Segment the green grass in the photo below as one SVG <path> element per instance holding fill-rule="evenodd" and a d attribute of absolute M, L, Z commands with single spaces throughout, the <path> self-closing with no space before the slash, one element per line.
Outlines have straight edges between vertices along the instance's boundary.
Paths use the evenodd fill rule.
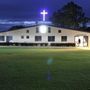
<path fill-rule="evenodd" d="M 70 49 L 39 49 L 21 48 L 0 48 L 0 90 L 90 90 L 90 51 L 88 50 Z M 49 59 L 53 59 L 52 60 L 51 64 L 47 65 L 49 64 L 47 63 Z M 49 78 L 51 79 L 48 79 Z"/>

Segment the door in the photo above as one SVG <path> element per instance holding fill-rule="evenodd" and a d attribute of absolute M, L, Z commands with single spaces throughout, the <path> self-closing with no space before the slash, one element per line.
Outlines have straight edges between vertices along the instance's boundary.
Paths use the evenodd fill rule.
<path fill-rule="evenodd" d="M 88 36 L 78 35 L 79 36 L 75 36 L 75 41 L 76 47 L 87 47 L 88 45 Z"/>

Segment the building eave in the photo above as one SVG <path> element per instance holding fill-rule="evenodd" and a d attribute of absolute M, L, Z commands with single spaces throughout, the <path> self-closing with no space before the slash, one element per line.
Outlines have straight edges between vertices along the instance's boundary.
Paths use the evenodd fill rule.
<path fill-rule="evenodd" d="M 90 31 L 88 31 L 77 29 L 65 28 L 63 28 L 59 26 L 53 25 L 41 24 L 36 24 L 38 25 L 34 25 L 21 28 L 17 29 L 19 28 L 15 29 L 11 29 L 4 31 L 0 31 L 0 33 L 2 33 L 6 32 L 19 30 L 26 29 L 39 26 L 42 25 L 46 25 L 52 27 L 63 29 L 69 30 L 78 31 L 90 33 Z"/>

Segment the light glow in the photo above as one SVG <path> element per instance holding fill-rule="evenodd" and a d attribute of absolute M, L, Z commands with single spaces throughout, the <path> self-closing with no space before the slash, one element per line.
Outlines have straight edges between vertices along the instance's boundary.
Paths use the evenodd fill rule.
<path fill-rule="evenodd" d="M 42 33 L 46 33 L 47 31 L 47 27 L 45 25 L 41 25 L 39 28 L 39 32 Z"/>
<path fill-rule="evenodd" d="M 75 38 L 75 42 L 77 47 L 87 47 L 88 45 L 87 38 L 85 38 L 86 36 L 81 35 L 83 36 L 76 36 Z"/>
<path fill-rule="evenodd" d="M 45 16 L 49 13 L 44 10 L 39 14 L 42 14 L 43 16 L 43 21 L 45 21 Z"/>

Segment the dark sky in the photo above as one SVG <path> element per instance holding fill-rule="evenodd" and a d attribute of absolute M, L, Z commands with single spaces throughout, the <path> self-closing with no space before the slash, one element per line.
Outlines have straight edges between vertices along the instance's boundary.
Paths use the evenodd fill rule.
<path fill-rule="evenodd" d="M 41 10 L 45 8 L 47 11 L 48 9 L 49 14 L 48 18 L 55 10 L 59 9 L 68 2 L 72 0 L 1 0 L 0 1 L 0 19 L 22 19 L 20 20 L 29 19 L 34 20 L 36 18 L 40 18 L 39 14 Z M 90 0 L 73 0 L 74 1 L 81 6 L 82 6 L 87 16 L 90 16 L 90 11 L 89 13 L 90 9 L 89 11 L 90 7 Z"/>
<path fill-rule="evenodd" d="M 77 4 L 83 7 L 84 10 L 86 14 L 86 16 L 90 17 L 90 0 L 0 0 L 0 21 L 2 22 L 5 21 L 3 22 L 10 20 L 8 21 L 13 20 L 23 20 L 21 21 L 28 20 L 38 20 L 36 19 L 40 20 L 41 19 L 40 12 L 41 10 L 46 9 L 48 12 L 49 13 L 47 17 L 48 19 L 52 14 L 52 13 L 58 9 L 59 9 L 64 5 L 71 1 L 73 1 Z M 1 24 L 3 23 L 0 23 L 0 25 Z M 3 26 L 4 28 L 4 25 Z"/>

